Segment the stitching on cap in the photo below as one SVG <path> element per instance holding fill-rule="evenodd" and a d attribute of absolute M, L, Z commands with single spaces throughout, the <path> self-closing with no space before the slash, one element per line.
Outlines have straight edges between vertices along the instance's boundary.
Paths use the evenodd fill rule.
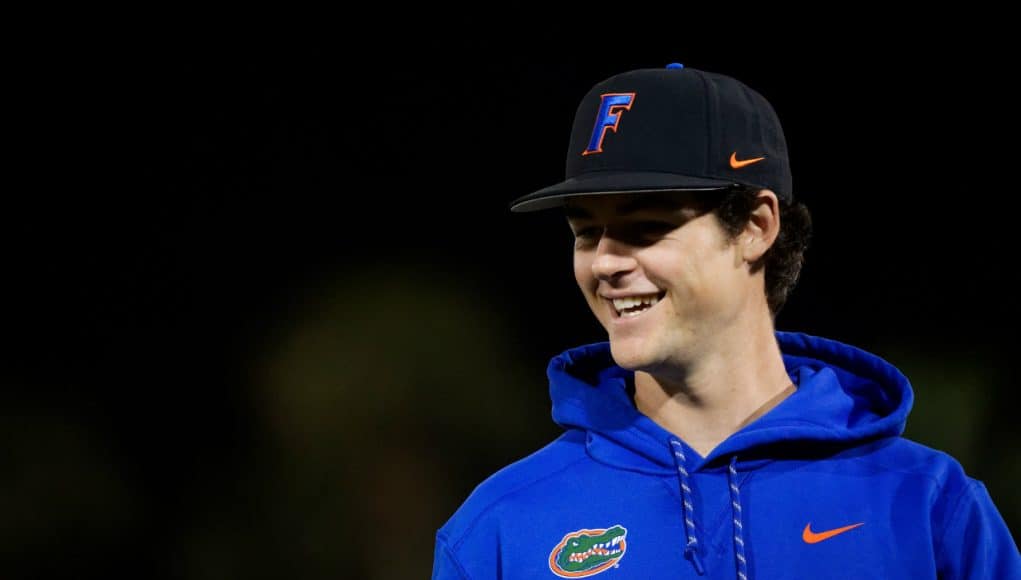
<path fill-rule="evenodd" d="M 710 98 L 710 89 L 708 80 L 702 72 L 698 71 L 701 80 L 704 86 L 705 90 L 703 94 L 706 105 L 706 129 L 708 138 L 707 141 L 707 150 L 705 151 L 704 162 L 702 173 L 705 175 L 716 175 L 710 172 L 710 163 L 713 145 L 712 141 L 714 136 L 712 124 L 712 120 L 716 110 L 709 111 L 709 108 L 715 106 L 715 102 Z"/>

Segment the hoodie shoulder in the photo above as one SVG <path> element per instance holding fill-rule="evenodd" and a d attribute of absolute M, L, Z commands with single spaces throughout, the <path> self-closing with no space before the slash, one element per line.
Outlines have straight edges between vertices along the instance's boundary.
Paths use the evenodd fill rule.
<path fill-rule="evenodd" d="M 848 458 L 856 456 L 864 460 L 870 471 L 878 471 L 908 477 L 927 482 L 931 501 L 937 509 L 941 500 L 958 496 L 967 487 L 976 481 L 967 475 L 964 468 L 959 461 L 947 453 L 930 447 L 902 436 L 895 436 L 877 440 L 859 447 L 848 449 L 843 455 Z"/>
<path fill-rule="evenodd" d="M 883 447 L 880 453 L 881 463 L 886 469 L 929 478 L 941 494 L 960 492 L 971 480 L 959 461 L 949 454 L 904 437 L 894 437 L 878 444 Z"/>
<path fill-rule="evenodd" d="M 499 470 L 480 483 L 438 532 L 438 536 L 455 554 L 464 540 L 477 528 L 477 524 L 498 507 L 501 511 L 519 495 L 551 478 L 565 475 L 574 464 L 587 459 L 585 448 L 585 432 L 572 429 L 537 451 Z"/>
<path fill-rule="evenodd" d="M 942 578 L 1021 578 L 1021 556 L 1007 526 L 988 491 L 982 482 L 968 475 L 960 462 L 948 454 L 904 438 L 898 438 L 886 463 L 899 462 L 899 469 L 932 477 L 931 513 L 934 547 L 937 567 Z"/>
<path fill-rule="evenodd" d="M 973 495 L 976 489 L 984 489 L 983 484 L 967 474 L 960 462 L 948 453 L 934 449 L 901 436 L 877 443 L 881 448 L 875 456 L 878 460 L 877 465 L 884 471 L 897 473 L 927 482 L 923 489 L 927 489 L 933 528 L 936 532 L 937 545 L 941 544 L 941 538 L 952 522 L 955 512 L 963 498 Z"/>

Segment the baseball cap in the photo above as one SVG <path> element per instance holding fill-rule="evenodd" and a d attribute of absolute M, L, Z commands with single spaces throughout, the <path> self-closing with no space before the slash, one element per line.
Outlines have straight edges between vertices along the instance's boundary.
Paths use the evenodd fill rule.
<path fill-rule="evenodd" d="M 617 74 L 593 86 L 583 98 L 575 115 L 566 162 L 566 180 L 511 201 L 511 211 L 526 212 L 560 206 L 570 196 L 674 190 L 723 190 L 740 184 L 771 189 L 782 201 L 793 202 L 790 166 L 785 138 L 775 110 L 762 95 L 732 77 L 673 64 L 661 69 L 640 69 Z"/>

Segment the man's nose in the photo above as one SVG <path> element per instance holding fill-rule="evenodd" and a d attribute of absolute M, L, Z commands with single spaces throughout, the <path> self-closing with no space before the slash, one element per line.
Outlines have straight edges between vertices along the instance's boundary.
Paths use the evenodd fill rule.
<path fill-rule="evenodd" d="M 596 254 L 592 264 L 592 270 L 595 277 L 601 280 L 612 280 L 635 269 L 637 263 L 632 254 L 633 248 L 627 244 L 615 239 L 608 235 L 603 235 L 596 248 Z"/>

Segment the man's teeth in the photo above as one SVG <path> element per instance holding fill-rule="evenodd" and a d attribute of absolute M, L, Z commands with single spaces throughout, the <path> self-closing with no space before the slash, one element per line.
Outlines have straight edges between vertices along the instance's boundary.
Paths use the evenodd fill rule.
<path fill-rule="evenodd" d="M 649 295 L 618 298 L 612 300 L 614 307 L 621 316 L 634 316 L 657 303 L 660 299 L 657 294 L 649 294 Z"/>

